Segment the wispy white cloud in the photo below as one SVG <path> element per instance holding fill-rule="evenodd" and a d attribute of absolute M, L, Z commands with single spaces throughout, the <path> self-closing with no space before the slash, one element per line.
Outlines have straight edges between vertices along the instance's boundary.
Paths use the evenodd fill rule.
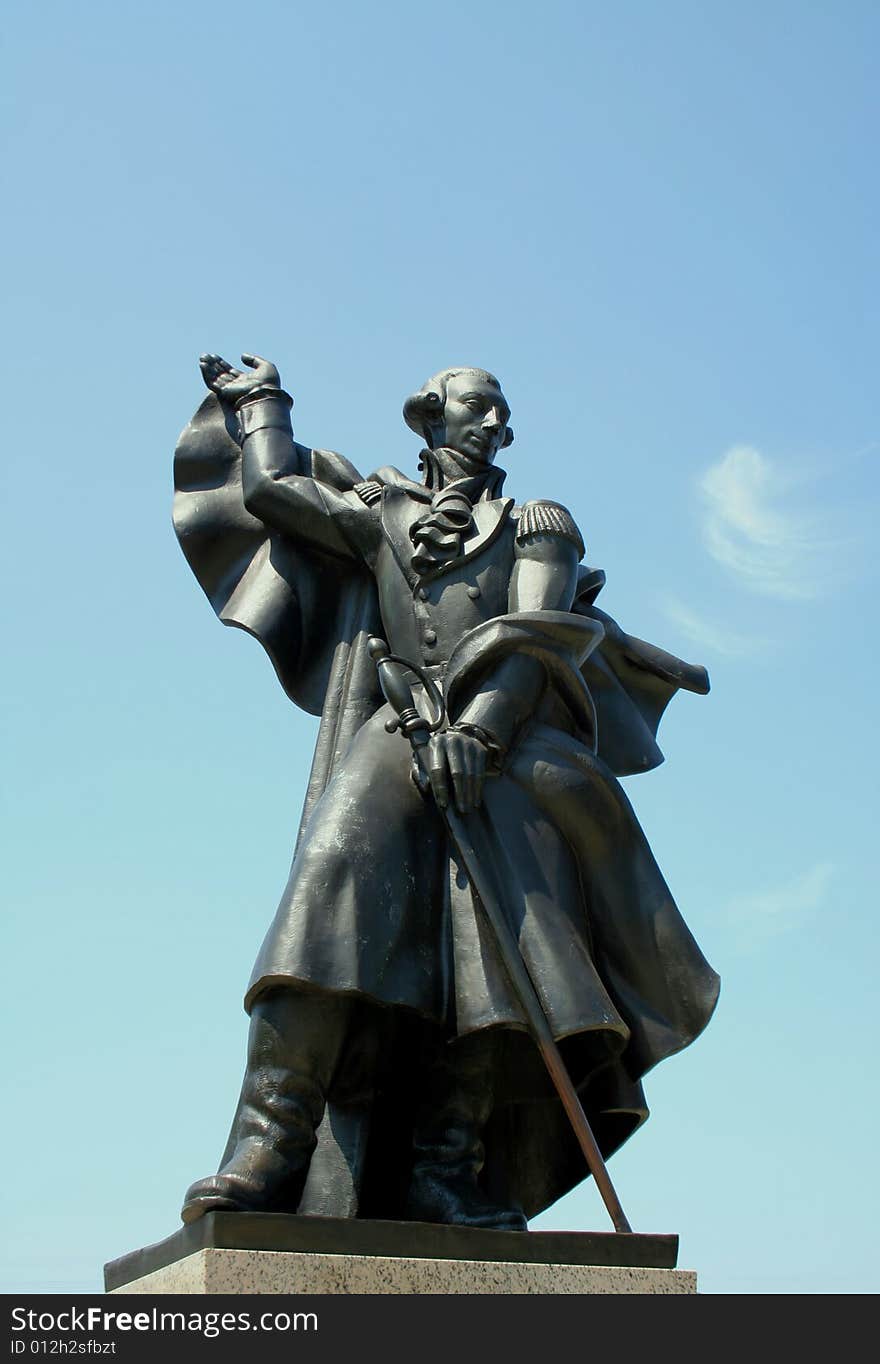
<path fill-rule="evenodd" d="M 662 606 L 667 617 L 686 639 L 699 649 L 706 650 L 728 658 L 739 658 L 750 657 L 766 651 L 768 643 L 766 639 L 733 631 L 719 621 L 708 621 L 675 597 L 668 596 L 663 599 Z"/>
<path fill-rule="evenodd" d="M 740 932 L 742 938 L 751 943 L 788 931 L 802 923 L 823 904 L 834 875 L 834 864 L 827 860 L 818 862 L 806 870 L 773 888 L 737 897 L 728 904 L 727 911 L 728 919 Z"/>
<path fill-rule="evenodd" d="M 794 482 L 756 448 L 737 444 L 704 472 L 699 483 L 704 505 L 703 538 L 709 552 L 715 560 L 736 577 L 741 585 L 764 595 L 787 600 L 813 600 L 825 594 L 833 580 L 840 578 L 838 544 L 828 535 L 817 512 L 791 506 Z"/>

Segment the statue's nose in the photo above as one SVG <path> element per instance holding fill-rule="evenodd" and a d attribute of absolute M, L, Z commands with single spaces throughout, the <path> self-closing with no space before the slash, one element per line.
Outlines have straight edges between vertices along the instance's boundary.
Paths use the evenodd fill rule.
<path fill-rule="evenodd" d="M 502 422 L 497 408 L 493 407 L 486 413 L 482 423 L 483 428 L 496 434 L 501 428 Z"/>

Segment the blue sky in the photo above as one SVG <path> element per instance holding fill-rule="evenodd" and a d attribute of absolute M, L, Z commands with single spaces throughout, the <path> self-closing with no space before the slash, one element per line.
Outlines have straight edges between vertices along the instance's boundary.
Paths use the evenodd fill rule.
<path fill-rule="evenodd" d="M 317 724 L 289 704 L 255 643 L 218 625 L 176 546 L 170 524 L 171 452 L 201 393 L 197 354 L 257 350 L 280 365 L 300 440 L 344 451 L 365 473 L 388 462 L 413 470 L 419 444 L 399 417 L 403 397 L 444 364 L 485 365 L 502 377 L 518 437 L 508 456 L 511 492 L 565 501 L 609 582 L 600 602 L 629 631 L 710 667 L 712 694 L 676 698 L 660 730 L 667 764 L 626 786 L 687 922 L 724 981 L 718 1013 L 702 1039 L 647 1079 L 652 1120 L 612 1162 L 612 1174 L 636 1230 L 674 1232 L 705 1293 L 876 1292 L 876 824 L 877 358 L 876 5 L 773 3 L 445 4 L 198 6 L 161 0 L 146 8 L 125 3 L 20 7 L 6 28 L 2 96 L 7 207 L 0 225 L 7 334 L 4 730 L 9 921 L 4 988 L 7 1086 L 4 1291 L 95 1289 L 103 1262 L 172 1232 L 185 1185 L 216 1165 L 238 1087 L 247 1030 L 240 997 L 287 872 Z M 579 1229 L 607 1226 L 594 1190 L 580 1188 L 534 1224 Z"/>

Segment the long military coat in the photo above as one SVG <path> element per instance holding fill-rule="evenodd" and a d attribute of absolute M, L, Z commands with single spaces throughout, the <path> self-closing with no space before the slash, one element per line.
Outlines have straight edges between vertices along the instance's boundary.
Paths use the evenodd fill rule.
<path fill-rule="evenodd" d="M 648 769 L 662 760 L 654 737 L 662 710 L 677 687 L 706 691 L 706 673 L 628 636 L 592 604 L 604 576 L 582 569 L 571 611 L 511 611 L 510 587 L 519 542 L 536 525 L 550 535 L 560 513 L 516 505 L 501 494 L 501 470 L 485 485 L 458 551 L 427 566 L 414 567 L 414 529 L 430 508 L 431 491 L 390 469 L 365 480 L 339 456 L 290 443 L 290 470 L 305 487 L 316 514 L 254 518 L 243 507 L 239 450 L 231 420 L 210 397 L 182 436 L 176 459 L 175 522 L 184 552 L 222 620 L 249 630 L 264 644 L 291 699 L 323 717 L 298 842 L 286 889 L 255 964 L 245 1003 L 280 985 L 340 992 L 388 1007 L 388 1020 L 419 1020 L 451 1039 L 501 1025 L 506 1047 L 495 1078 L 495 1112 L 487 1130 L 487 1185 L 533 1214 L 586 1175 L 582 1159 L 536 1056 L 478 906 L 447 842 L 437 810 L 412 781 L 410 746 L 384 727 L 388 717 L 365 646 L 370 634 L 382 633 L 394 652 L 423 666 L 442 687 L 451 720 L 484 720 L 487 695 L 510 743 L 499 772 L 486 780 L 482 810 L 468 817 L 480 824 L 492 880 L 606 1156 L 648 1115 L 640 1079 L 658 1061 L 687 1045 L 706 1026 L 719 984 L 682 919 L 616 776 Z M 395 1215 L 394 1143 L 376 1139 L 363 1181 L 370 1192 L 359 1205 L 378 1215 Z M 542 661 L 545 681 L 537 702 L 492 688 L 506 661 L 524 654 Z M 407 1097 L 395 1093 L 391 1076 L 387 1114 L 396 1131 L 406 1127 Z"/>

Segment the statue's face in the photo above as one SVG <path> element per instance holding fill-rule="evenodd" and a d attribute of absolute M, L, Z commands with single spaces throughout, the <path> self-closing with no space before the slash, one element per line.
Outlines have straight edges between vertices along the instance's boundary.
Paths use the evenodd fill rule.
<path fill-rule="evenodd" d="M 443 443 L 456 451 L 492 463 L 504 443 L 511 411 L 500 390 L 475 374 L 462 373 L 448 380 L 444 412 L 445 432 Z"/>

